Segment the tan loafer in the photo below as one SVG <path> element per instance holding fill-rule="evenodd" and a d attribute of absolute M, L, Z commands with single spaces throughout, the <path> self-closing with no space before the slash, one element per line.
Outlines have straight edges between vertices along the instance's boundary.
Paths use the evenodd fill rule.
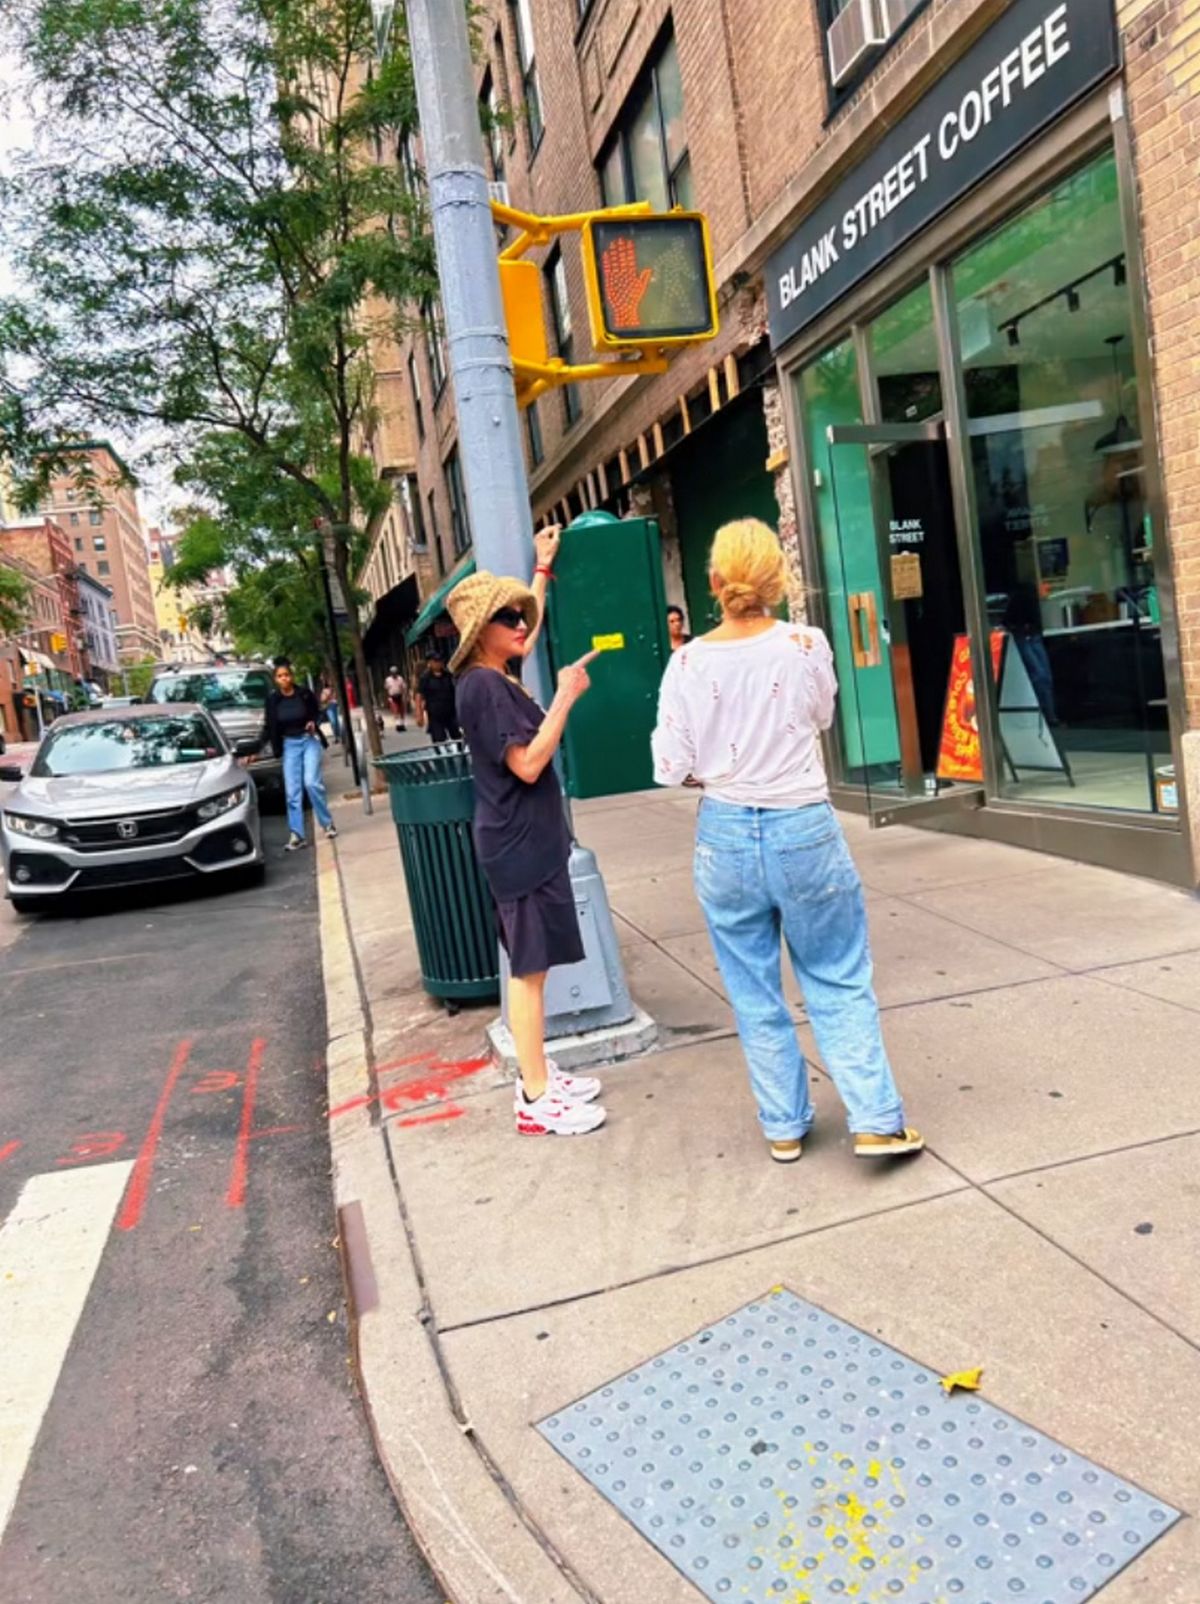
<path fill-rule="evenodd" d="M 924 1139 L 919 1132 L 911 1128 L 905 1128 L 898 1132 L 890 1134 L 859 1133 L 854 1136 L 854 1154 L 860 1158 L 874 1158 L 896 1156 L 917 1153 L 925 1147 Z"/>
<path fill-rule="evenodd" d="M 802 1151 L 802 1144 L 800 1139 L 780 1141 L 769 1141 L 769 1149 L 771 1158 L 778 1163 L 794 1163 L 800 1159 Z"/>

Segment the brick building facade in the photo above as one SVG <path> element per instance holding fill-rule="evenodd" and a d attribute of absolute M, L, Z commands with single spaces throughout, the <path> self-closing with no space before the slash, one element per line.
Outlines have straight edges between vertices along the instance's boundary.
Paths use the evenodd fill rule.
<path fill-rule="evenodd" d="M 123 662 L 159 655 L 159 636 L 145 530 L 135 491 L 124 463 L 108 443 L 98 442 L 81 449 L 91 470 L 91 483 L 84 487 L 73 471 L 56 476 L 42 508 L 62 526 L 70 540 L 73 557 L 80 567 L 112 590 L 117 618 L 118 647 Z"/>
<path fill-rule="evenodd" d="M 706 544 L 723 518 L 750 511 L 777 523 L 794 562 L 793 600 L 831 633 L 843 691 L 829 756 L 833 782 L 846 804 L 1195 883 L 1200 806 L 1200 456 L 1196 433 L 1200 335 L 1193 271 L 1199 250 L 1200 0 L 806 0 L 782 9 L 724 0 L 493 0 L 480 20 L 480 97 L 516 111 L 491 141 L 490 162 L 515 207 L 556 214 L 634 198 L 696 206 L 711 221 L 722 319 L 718 340 L 679 356 L 664 377 L 588 384 L 544 395 L 525 417 L 534 516 L 566 520 L 593 506 L 654 511 L 660 521 L 668 592 L 704 628 Z M 448 574 L 468 545 L 445 360 L 432 327 L 400 348 L 400 367 L 416 435 L 414 495 L 435 575 Z M 584 361 L 591 350 L 578 249 L 570 236 L 540 261 L 550 349 Z"/>

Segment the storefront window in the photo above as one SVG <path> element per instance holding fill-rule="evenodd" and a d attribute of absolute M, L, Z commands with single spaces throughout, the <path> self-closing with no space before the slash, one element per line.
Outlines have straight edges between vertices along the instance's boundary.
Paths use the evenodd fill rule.
<path fill-rule="evenodd" d="M 918 287 L 882 314 L 869 326 L 872 366 L 878 390 L 880 419 L 886 423 L 909 423 L 925 421 L 943 411 L 938 349 L 929 279 L 924 279 Z"/>
<path fill-rule="evenodd" d="M 1146 494 L 1126 260 L 1114 157 L 1109 153 L 1072 176 L 953 263 L 953 289 L 964 372 L 976 521 L 999 682 L 993 686 L 1005 794 L 1022 800 L 1153 812 L 1171 759 L 1152 525 Z"/>
<path fill-rule="evenodd" d="M 852 342 L 848 339 L 812 363 L 800 374 L 799 389 L 813 487 L 812 502 L 826 587 L 828 620 L 840 687 L 838 714 L 843 760 L 843 778 L 852 784 L 899 783 L 899 738 L 887 643 L 876 600 L 881 588 L 879 553 L 875 532 L 869 469 L 865 452 L 840 453 L 836 461 L 827 439 L 830 425 L 861 423 L 858 369 Z"/>

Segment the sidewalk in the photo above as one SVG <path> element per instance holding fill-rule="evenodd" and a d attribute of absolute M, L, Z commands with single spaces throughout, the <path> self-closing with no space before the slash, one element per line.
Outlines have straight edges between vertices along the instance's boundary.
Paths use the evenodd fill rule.
<path fill-rule="evenodd" d="M 634 996 L 662 1026 L 660 1051 L 605 1072 L 609 1126 L 587 1140 L 519 1141 L 512 1132 L 511 1090 L 481 1058 L 486 1009 L 449 1017 L 423 995 L 393 828 L 384 804 L 370 820 L 343 803 L 336 856 L 322 847 L 322 905 L 331 993 L 331 1060 L 343 1066 L 330 1100 L 354 1087 L 385 1102 L 331 1121 L 339 1201 L 368 1198 L 358 1277 L 368 1257 L 375 1284 L 358 1314 L 364 1387 L 385 1462 L 454 1604 L 591 1600 L 607 1604 L 689 1604 L 725 1593 L 688 1555 L 696 1524 L 674 1507 L 654 1544 L 615 1508 L 622 1481 L 601 1496 L 535 1424 L 780 1286 L 940 1373 L 985 1365 L 981 1398 L 1188 1514 L 1200 1508 L 1194 1419 L 1200 1376 L 1200 905 L 1173 889 L 1009 848 L 897 827 L 873 834 L 859 818 L 844 820 L 868 893 L 884 1028 L 910 1114 L 931 1145 L 920 1161 L 881 1168 L 854 1162 L 828 1079 L 814 1073 L 818 1124 L 797 1167 L 769 1164 L 689 873 L 694 798 L 663 792 L 578 806 L 578 834 L 598 855 L 615 912 Z M 1000 1604 L 983 1579 L 930 1593 L 919 1567 L 888 1571 L 859 1525 L 848 1541 L 863 1581 L 824 1584 L 817 1563 L 768 1587 L 752 1558 L 725 1578 L 730 1598 Z M 1184 1519 L 1104 1587 L 1103 1604 L 1197 1604 L 1200 1539 Z M 365 1050 L 355 1047 L 354 1005 L 336 949 L 342 909 L 366 1011 Z M 1046 1601 L 1080 1598 L 1067 1552 L 1047 1557 Z M 859 1508 L 843 1480 L 828 1533 L 836 1560 L 838 1510 Z M 795 987 L 797 1027 L 817 1065 Z M 381 1130 L 391 1159 L 385 1187 L 378 1152 Z M 805 1441 L 811 1467 L 829 1445 Z"/>

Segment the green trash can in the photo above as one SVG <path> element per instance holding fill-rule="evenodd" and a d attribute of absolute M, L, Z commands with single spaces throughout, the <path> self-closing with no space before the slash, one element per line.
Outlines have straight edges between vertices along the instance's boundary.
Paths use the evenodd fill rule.
<path fill-rule="evenodd" d="M 432 996 L 450 1003 L 494 1001 L 500 994 L 498 942 L 491 895 L 476 860 L 472 831 L 475 795 L 467 748 L 460 742 L 416 749 L 381 759 L 375 765 L 386 780 L 404 868 L 425 990 Z"/>

